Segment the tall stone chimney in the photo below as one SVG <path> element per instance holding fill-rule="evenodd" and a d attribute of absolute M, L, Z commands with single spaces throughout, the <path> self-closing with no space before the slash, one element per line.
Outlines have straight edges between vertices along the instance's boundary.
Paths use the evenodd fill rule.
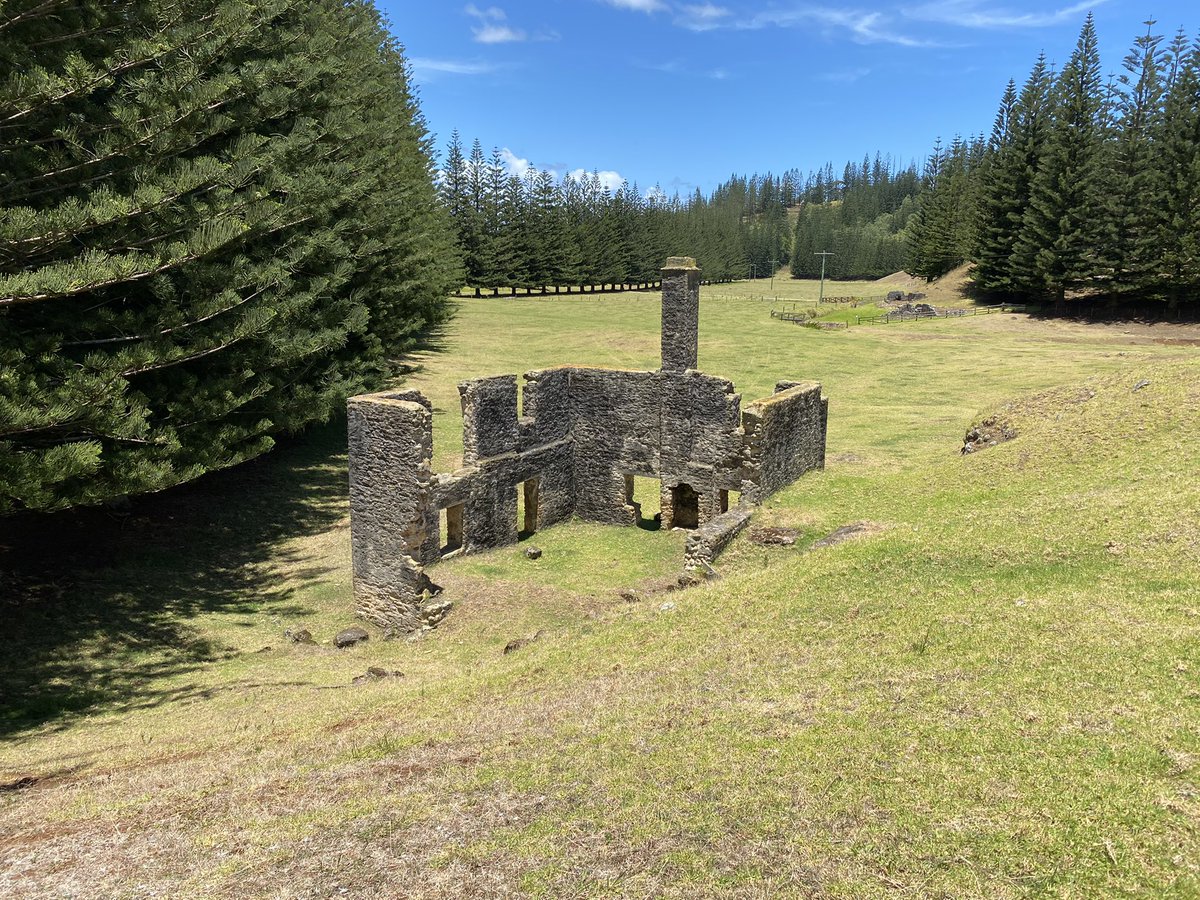
<path fill-rule="evenodd" d="M 696 369 L 698 362 L 698 335 L 700 272 L 693 257 L 670 257 L 662 270 L 662 310 L 661 343 L 662 371 L 680 373 L 688 369 Z"/>

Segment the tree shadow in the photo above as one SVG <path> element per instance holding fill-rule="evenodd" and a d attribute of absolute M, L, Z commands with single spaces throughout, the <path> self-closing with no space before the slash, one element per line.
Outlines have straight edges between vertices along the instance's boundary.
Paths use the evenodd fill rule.
<path fill-rule="evenodd" d="M 215 611 L 298 618 L 313 612 L 294 601 L 296 586 L 326 577 L 330 571 L 283 549 L 290 539 L 327 530 L 347 514 L 345 418 L 284 440 L 266 456 L 169 491 L 109 507 L 0 519 L 0 619 L 4 624 L 0 653 L 0 739 L 36 727 L 65 728 L 75 717 L 100 711 L 144 707 L 204 696 L 215 689 L 171 679 L 239 652 L 203 636 L 190 620 Z"/>

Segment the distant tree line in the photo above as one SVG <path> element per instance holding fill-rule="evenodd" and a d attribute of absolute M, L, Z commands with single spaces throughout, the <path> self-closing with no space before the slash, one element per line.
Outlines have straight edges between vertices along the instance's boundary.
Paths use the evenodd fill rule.
<path fill-rule="evenodd" d="M 923 174 L 920 201 L 909 231 L 909 272 L 932 279 L 967 260 L 975 263 L 974 281 L 982 291 L 1004 297 L 1052 301 L 1062 310 L 1069 292 L 1178 305 L 1200 302 L 1200 46 L 1180 30 L 1170 41 L 1155 33 L 1152 20 L 1123 60 L 1122 73 L 1111 82 L 1103 76 L 1093 19 L 1089 14 L 1067 64 L 1056 74 L 1040 56 L 1023 86 L 1008 82 L 990 136 L 935 147 Z"/>
<path fill-rule="evenodd" d="M 0 485 L 0 513 L 94 503 L 133 493 L 157 491 L 264 453 L 279 433 L 294 431 L 343 409 L 346 395 L 381 386 L 394 370 L 393 360 L 429 326 L 446 317 L 446 295 L 461 280 L 449 223 L 436 198 L 428 134 L 414 98 L 401 52 L 368 0 L 8 0 L 0 5 Z"/>
<path fill-rule="evenodd" d="M 636 184 L 623 183 L 613 192 L 596 173 L 562 177 L 530 167 L 520 175 L 511 172 L 499 148 L 486 155 L 478 139 L 467 152 L 457 131 L 450 139 L 441 173 L 440 193 L 452 220 L 465 263 L 467 285 L 481 288 L 538 287 L 549 285 L 640 283 L 656 277 L 665 257 L 682 253 L 696 257 L 708 279 L 765 278 L 789 264 L 797 277 L 814 277 L 820 270 L 813 249 L 833 250 L 828 277 L 877 277 L 901 270 L 906 260 L 905 226 L 914 211 L 920 180 L 913 166 L 902 168 L 879 155 L 846 165 L 837 178 L 831 164 L 805 176 L 795 169 L 776 174 L 733 175 L 706 198 L 698 189 L 686 199 L 667 195 L 657 186 L 643 195 Z"/>
<path fill-rule="evenodd" d="M 468 152 L 456 131 L 451 137 L 441 171 L 440 194 L 451 218 L 465 264 L 467 286 L 490 288 L 636 283 L 656 279 L 667 256 L 683 254 L 696 257 L 706 279 L 719 280 L 771 275 L 771 265 L 786 265 L 790 244 L 786 202 L 777 179 L 733 177 L 707 198 L 697 189 L 688 199 L 667 195 L 658 186 L 643 194 L 636 184 L 623 183 L 613 191 L 596 173 L 560 176 L 531 166 L 520 175 L 512 173 L 498 148 L 486 156 L 477 138 Z"/>

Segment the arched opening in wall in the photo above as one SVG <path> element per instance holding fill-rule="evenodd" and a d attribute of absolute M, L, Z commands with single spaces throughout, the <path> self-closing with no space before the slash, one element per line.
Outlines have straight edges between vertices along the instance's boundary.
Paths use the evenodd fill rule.
<path fill-rule="evenodd" d="M 681 483 L 672 487 L 671 493 L 673 506 L 672 513 L 672 527 L 688 529 L 693 529 L 699 527 L 699 495 L 691 486 L 685 483 Z"/>
<path fill-rule="evenodd" d="M 440 556 L 444 558 L 460 551 L 463 545 L 463 504 L 455 504 L 442 509 L 439 513 L 439 530 Z"/>
<path fill-rule="evenodd" d="M 724 513 L 737 506 L 740 501 L 740 492 L 738 491 L 721 489 L 719 493 L 719 509 L 720 513 Z"/>
<path fill-rule="evenodd" d="M 659 479 L 629 475 L 625 475 L 625 505 L 632 507 L 636 516 L 634 524 L 643 530 L 656 531 L 660 529 L 662 520 L 660 495 L 661 485 Z"/>
<path fill-rule="evenodd" d="M 531 536 L 537 531 L 539 515 L 539 497 L 540 477 L 534 477 L 523 482 L 517 486 L 517 521 L 518 539 L 522 540 Z"/>

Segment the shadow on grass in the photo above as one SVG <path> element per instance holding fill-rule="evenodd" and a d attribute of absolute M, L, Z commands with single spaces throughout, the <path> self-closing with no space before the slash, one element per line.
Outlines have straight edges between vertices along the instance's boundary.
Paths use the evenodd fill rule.
<path fill-rule="evenodd" d="M 136 708 L 204 696 L 215 689 L 171 678 L 235 653 L 201 636 L 189 619 L 216 611 L 299 618 L 310 612 L 294 603 L 295 586 L 324 577 L 329 571 L 290 557 L 280 546 L 289 539 L 326 530 L 346 514 L 346 434 L 344 418 L 284 441 L 267 456 L 155 496 L 138 499 L 119 509 L 95 509 L 0 520 L 0 738 L 39 726 L 64 727 L 76 716 L 110 710 Z"/>

